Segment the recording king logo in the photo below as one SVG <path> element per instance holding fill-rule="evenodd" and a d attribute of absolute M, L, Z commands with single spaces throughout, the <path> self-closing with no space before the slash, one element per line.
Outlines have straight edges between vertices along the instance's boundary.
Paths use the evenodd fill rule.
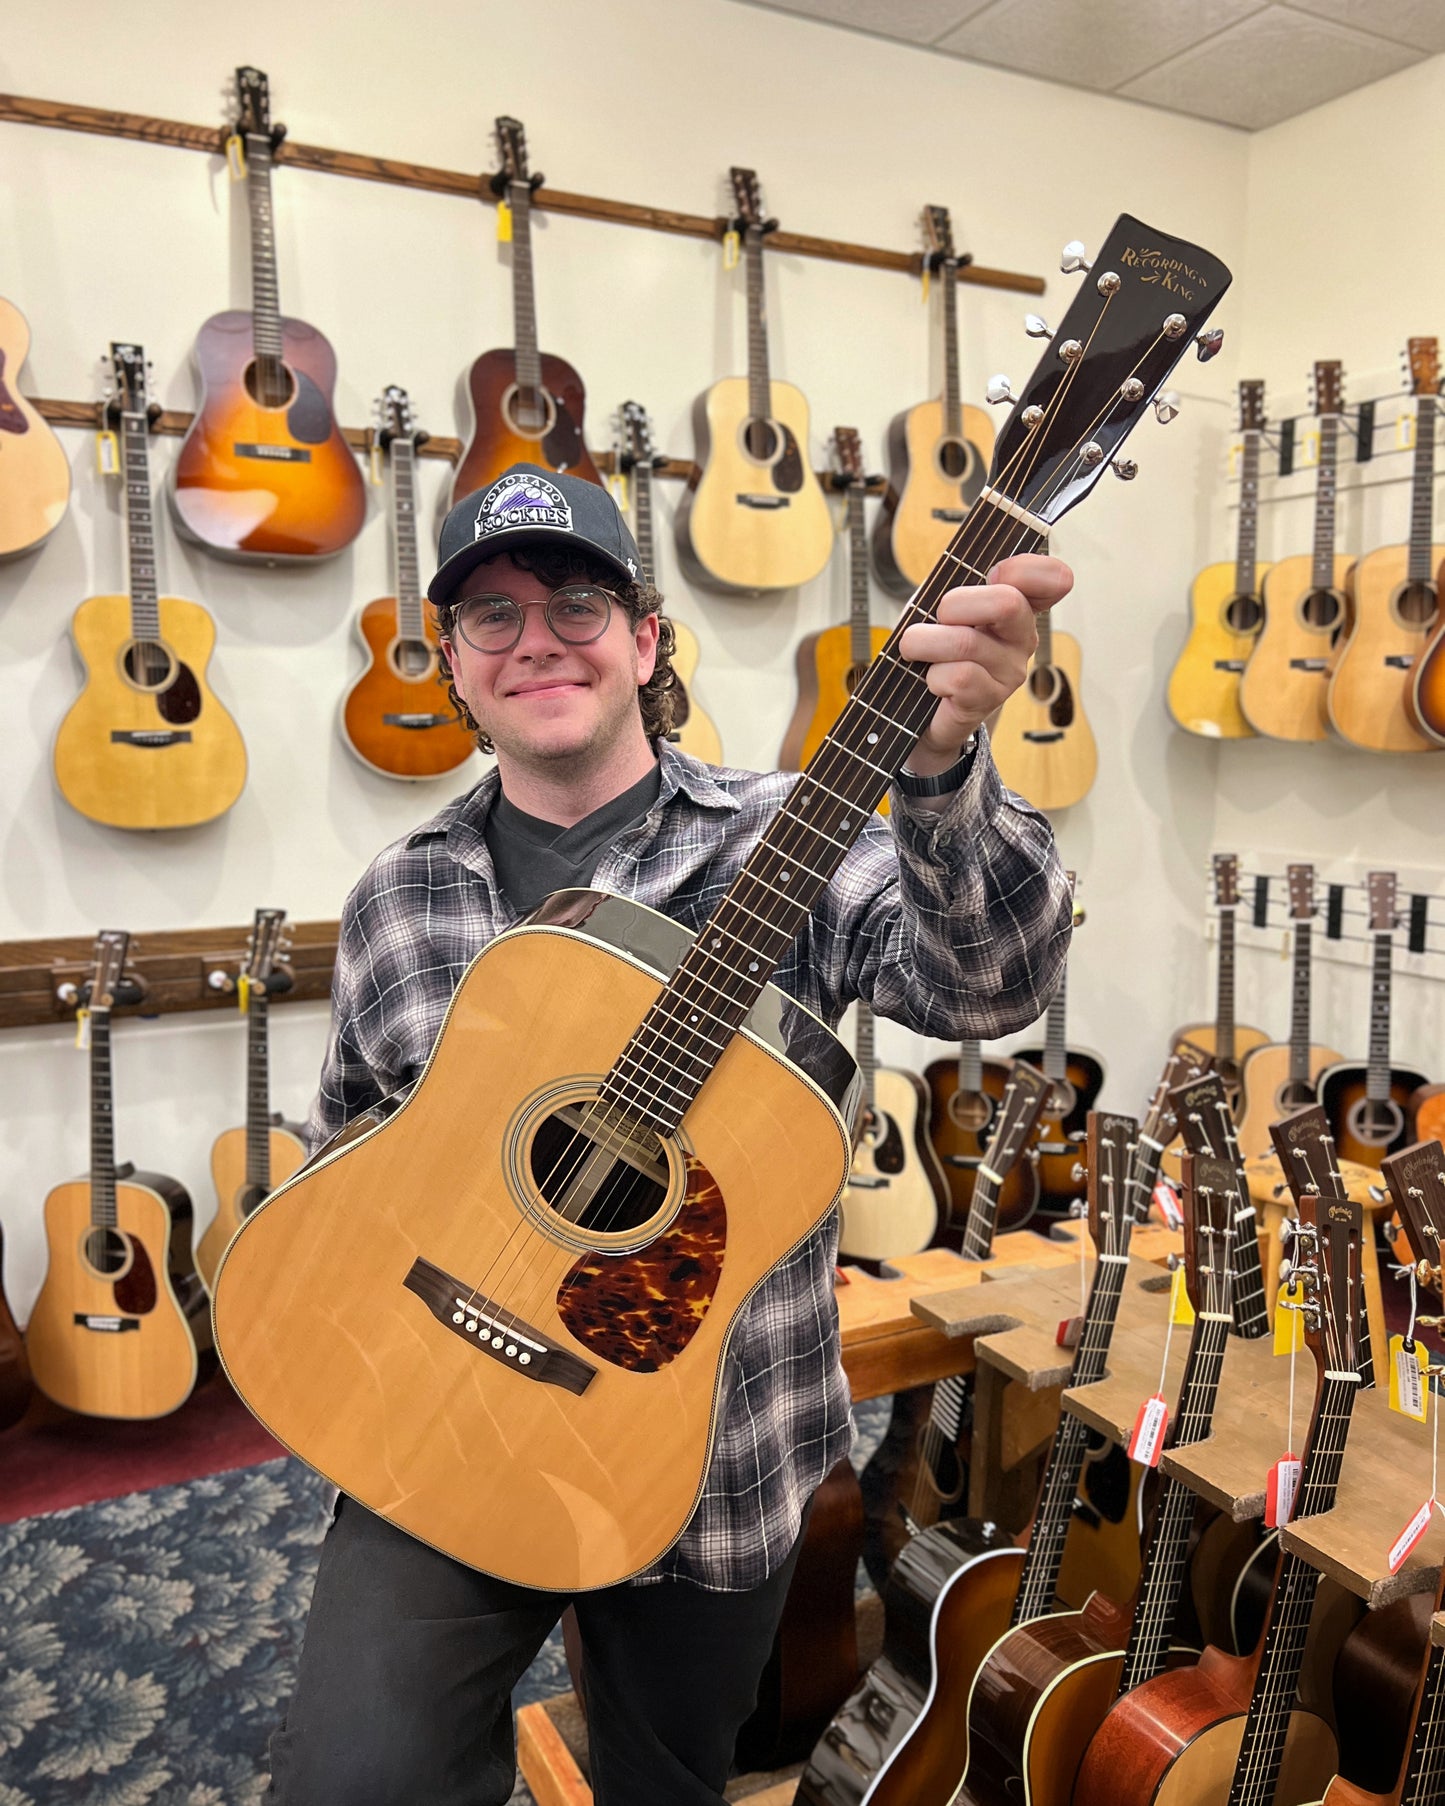
<path fill-rule="evenodd" d="M 556 527 L 569 532 L 573 530 L 572 510 L 562 492 L 554 485 L 537 475 L 503 477 L 483 494 L 474 523 L 474 541 L 521 527 L 540 526 Z"/>

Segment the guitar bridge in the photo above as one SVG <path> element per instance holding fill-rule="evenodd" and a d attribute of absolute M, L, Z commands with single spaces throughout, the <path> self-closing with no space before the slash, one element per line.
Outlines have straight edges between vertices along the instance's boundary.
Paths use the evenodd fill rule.
<path fill-rule="evenodd" d="M 1303 671 L 1311 673 L 1322 673 L 1328 669 L 1328 661 L 1323 658 L 1292 658 L 1289 662 L 1290 669 Z"/>
<path fill-rule="evenodd" d="M 742 506 L 766 510 L 774 510 L 786 508 L 790 505 L 790 498 L 783 495 L 740 492 L 736 496 L 737 503 Z"/>
<path fill-rule="evenodd" d="M 176 744 L 191 743 L 192 735 L 189 731 L 154 729 L 150 730 L 112 730 L 110 736 L 111 744 L 125 744 L 145 748 L 164 748 Z"/>
<path fill-rule="evenodd" d="M 594 1376 L 596 1369 L 480 1293 L 419 1256 L 407 1274 L 402 1284 L 423 1300 L 438 1322 L 476 1349 L 527 1378 L 556 1385 L 580 1397 Z"/>
<path fill-rule="evenodd" d="M 410 730 L 425 730 L 454 723 L 457 719 L 451 712 L 445 713 L 385 713 L 382 718 L 384 725 Z"/>
<path fill-rule="evenodd" d="M 1245 668 L 1245 661 L 1238 659 L 1218 659 L 1213 661 L 1213 669 L 1229 672 L 1235 674 L 1241 674 Z"/>
<path fill-rule="evenodd" d="M 1057 742 L 1064 738 L 1063 730 L 1041 731 L 1030 731 L 1026 730 L 1022 736 L 1027 742 L 1041 744 L 1049 744 Z"/>
<path fill-rule="evenodd" d="M 932 518 L 952 524 L 962 523 L 966 516 L 966 510 L 959 508 L 944 508 L 938 507 L 930 510 Z"/>

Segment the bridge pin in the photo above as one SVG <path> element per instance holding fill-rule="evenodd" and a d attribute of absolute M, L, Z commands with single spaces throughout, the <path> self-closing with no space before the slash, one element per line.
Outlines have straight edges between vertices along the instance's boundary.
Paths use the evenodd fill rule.
<path fill-rule="evenodd" d="M 476 1319 L 469 1319 L 466 1324 L 467 1333 L 477 1333 L 478 1324 Z"/>
<path fill-rule="evenodd" d="M 515 1357 L 518 1351 L 516 1344 L 508 1344 L 505 1351 L 508 1357 Z"/>
<path fill-rule="evenodd" d="M 532 1356 L 527 1352 L 522 1352 L 518 1358 L 521 1365 L 525 1365 L 530 1364 Z"/>
<path fill-rule="evenodd" d="M 491 1346 L 498 1349 L 502 1348 L 504 1339 L 500 1336 L 491 1339 Z"/>
<path fill-rule="evenodd" d="M 458 1325 L 464 1321 L 464 1312 L 457 1312 L 452 1314 L 452 1321 Z"/>

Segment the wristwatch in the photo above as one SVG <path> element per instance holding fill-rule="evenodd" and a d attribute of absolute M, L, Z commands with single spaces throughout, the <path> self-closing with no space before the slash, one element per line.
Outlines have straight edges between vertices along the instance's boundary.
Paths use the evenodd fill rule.
<path fill-rule="evenodd" d="M 931 798 L 948 794 L 960 788 L 964 782 L 977 742 L 976 734 L 970 736 L 958 759 L 952 766 L 937 774 L 922 776 L 910 772 L 905 765 L 895 773 L 894 782 L 905 797 L 916 798 Z"/>

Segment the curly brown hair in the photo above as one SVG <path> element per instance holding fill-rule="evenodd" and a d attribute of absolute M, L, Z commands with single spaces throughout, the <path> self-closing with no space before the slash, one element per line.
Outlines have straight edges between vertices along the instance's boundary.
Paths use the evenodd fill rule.
<path fill-rule="evenodd" d="M 678 681 L 672 663 L 675 646 L 674 626 L 665 614 L 663 597 L 650 582 L 634 580 L 620 586 L 614 568 L 596 557 L 570 547 L 542 545 L 505 553 L 518 566 L 552 590 L 571 582 L 592 582 L 607 590 L 620 604 L 634 627 L 651 613 L 659 616 L 659 633 L 654 670 L 648 681 L 637 688 L 644 730 L 650 739 L 667 736 L 673 728 Z M 443 651 L 439 660 L 438 682 L 443 684 L 462 721 L 476 734 L 478 749 L 489 754 L 495 748 L 473 717 L 455 685 L 449 662 Z M 434 612 L 440 635 L 452 637 L 457 602 L 450 600 L 435 605 Z"/>

